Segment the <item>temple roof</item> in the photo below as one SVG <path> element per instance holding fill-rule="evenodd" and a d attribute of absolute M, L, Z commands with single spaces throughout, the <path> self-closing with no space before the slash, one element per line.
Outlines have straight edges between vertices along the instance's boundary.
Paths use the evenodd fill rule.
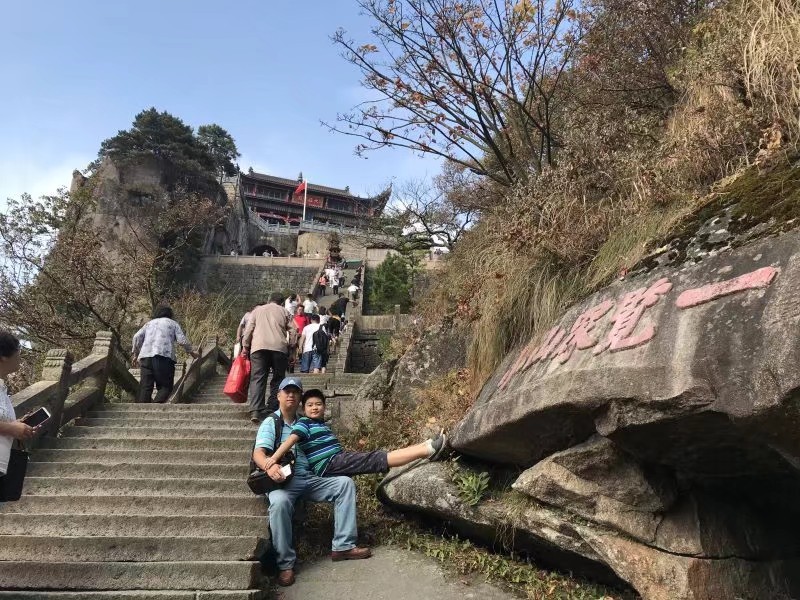
<path fill-rule="evenodd" d="M 373 197 L 361 197 L 353 195 L 348 189 L 342 189 L 324 186 L 308 182 L 307 187 L 309 193 L 316 193 L 342 197 L 350 199 L 373 206 L 379 211 L 383 209 L 391 194 L 391 184 L 381 193 Z M 301 182 L 296 179 L 289 179 L 261 173 L 251 172 L 253 173 L 241 173 L 242 177 L 250 178 L 255 180 L 280 186 L 295 189 Z"/>

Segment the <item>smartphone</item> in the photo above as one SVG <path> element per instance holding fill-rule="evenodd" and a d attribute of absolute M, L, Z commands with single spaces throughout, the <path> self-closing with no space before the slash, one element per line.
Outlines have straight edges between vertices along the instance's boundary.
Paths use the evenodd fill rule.
<path fill-rule="evenodd" d="M 35 411 L 22 419 L 23 422 L 32 427 L 37 427 L 45 422 L 50 419 L 51 415 L 47 408 L 41 407 Z"/>
<path fill-rule="evenodd" d="M 287 465 L 282 466 L 280 470 L 282 474 L 286 477 L 290 476 L 292 472 L 292 468 L 291 464 L 287 464 Z"/>

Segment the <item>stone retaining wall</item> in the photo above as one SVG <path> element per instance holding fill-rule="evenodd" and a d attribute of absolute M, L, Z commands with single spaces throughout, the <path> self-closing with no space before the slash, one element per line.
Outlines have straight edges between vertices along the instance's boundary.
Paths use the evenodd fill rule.
<path fill-rule="evenodd" d="M 391 335 L 392 331 L 362 330 L 357 330 L 354 335 L 351 344 L 350 353 L 349 371 L 356 373 L 371 373 L 376 367 L 380 365 L 383 359 L 381 354 L 380 345 L 381 334 L 386 335 Z"/>
<path fill-rule="evenodd" d="M 305 266 L 281 266 L 256 264 L 252 261 L 240 260 L 220 260 L 210 257 L 203 259 L 198 276 L 198 285 L 204 290 L 214 293 L 229 293 L 232 297 L 232 303 L 236 313 L 245 314 L 253 305 L 267 301 L 270 293 L 274 291 L 292 290 L 306 294 L 313 281 L 318 268 L 316 264 Z"/>

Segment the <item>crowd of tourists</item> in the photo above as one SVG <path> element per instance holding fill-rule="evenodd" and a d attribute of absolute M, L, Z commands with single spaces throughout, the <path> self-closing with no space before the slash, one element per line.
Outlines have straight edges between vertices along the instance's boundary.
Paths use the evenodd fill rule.
<path fill-rule="evenodd" d="M 344 270 L 346 267 L 346 261 L 334 262 L 328 258 L 325 267 L 316 284 L 314 292 L 317 297 L 324 296 L 328 293 L 335 295 L 339 294 L 340 290 L 345 288 L 345 283 Z M 364 266 L 362 262 L 347 287 L 348 299 L 355 301 L 361 288 L 362 277 Z"/>
<path fill-rule="evenodd" d="M 267 302 L 253 307 L 241 320 L 236 334 L 241 358 L 248 358 L 251 366 L 247 399 L 250 420 L 259 424 L 251 458 L 251 474 L 247 481 L 254 493 L 264 494 L 268 502 L 271 545 L 278 570 L 277 583 L 285 587 L 294 584 L 296 555 L 293 539 L 293 516 L 297 500 L 333 503 L 334 524 L 331 557 L 334 561 L 370 558 L 371 549 L 357 545 L 356 489 L 351 476 L 370 473 L 386 473 L 391 468 L 422 459 L 439 460 L 448 448 L 444 431 L 427 441 L 391 451 L 347 452 L 325 421 L 326 394 L 320 389 L 304 390 L 302 380 L 290 374 L 297 369 L 302 373 L 324 373 L 330 352 L 347 326 L 346 311 L 351 299 L 339 290 L 344 283 L 334 264 L 330 273 L 324 273 L 326 287 L 334 280 L 337 298 L 328 309 L 318 304 L 315 294 L 271 294 Z M 169 307 L 159 307 L 149 321 L 132 337 L 132 360 L 140 366 L 141 378 L 138 402 L 166 402 L 171 395 L 175 369 L 175 346 L 180 345 L 194 357 L 198 356 Z M 36 437 L 42 425 L 31 426 L 17 417 L 4 383 L 5 377 L 20 367 L 20 341 L 9 333 L 0 331 L 0 496 L 10 472 L 9 458 L 13 441 Z M 260 473 L 262 481 L 269 483 L 258 492 L 250 483 L 255 473 Z M 363 266 L 350 283 L 360 289 Z"/>
<path fill-rule="evenodd" d="M 349 300 L 341 292 L 329 308 L 320 306 L 314 294 L 304 296 L 292 292 L 286 299 L 279 293 L 273 293 L 266 304 L 255 306 L 241 318 L 237 333 L 241 353 L 249 358 L 251 371 L 248 404 L 251 420 L 256 423 L 263 420 L 265 412 L 274 412 L 278 405 L 277 395 L 279 383 L 287 373 L 326 373 L 328 361 L 342 333 L 348 325 L 346 315 Z M 269 392 L 265 399 L 267 379 L 271 373 Z"/>

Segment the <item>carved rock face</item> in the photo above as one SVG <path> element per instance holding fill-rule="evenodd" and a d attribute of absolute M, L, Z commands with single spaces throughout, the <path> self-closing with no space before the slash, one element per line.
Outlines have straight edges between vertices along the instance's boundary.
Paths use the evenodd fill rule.
<path fill-rule="evenodd" d="M 800 436 L 795 435 L 797 411 L 791 397 L 800 386 L 800 339 L 795 332 L 800 313 L 797 291 L 800 287 L 800 234 L 794 233 L 718 256 L 694 267 L 652 274 L 646 279 L 616 283 L 571 310 L 547 336 L 511 354 L 484 388 L 473 408 L 454 433 L 453 444 L 459 451 L 494 461 L 529 466 L 550 454 L 574 446 L 598 432 L 638 459 L 671 467 L 684 476 L 701 478 L 793 473 L 800 457 Z"/>
<path fill-rule="evenodd" d="M 705 259 L 697 265 L 663 269 L 612 285 L 566 312 L 562 320 L 542 337 L 511 353 L 485 386 L 473 407 L 451 435 L 455 450 L 484 461 L 524 468 L 513 487 L 556 514 L 570 537 L 548 540 L 566 550 L 589 545 L 597 562 L 611 568 L 648 600 L 786 599 L 800 596 L 800 404 L 800 232 L 795 231 Z M 386 488 L 389 500 L 404 506 L 415 506 L 403 489 L 414 477 L 403 475 Z M 419 497 L 420 507 L 450 519 L 454 511 Z M 532 525 L 530 540 L 535 540 L 538 526 Z"/>

